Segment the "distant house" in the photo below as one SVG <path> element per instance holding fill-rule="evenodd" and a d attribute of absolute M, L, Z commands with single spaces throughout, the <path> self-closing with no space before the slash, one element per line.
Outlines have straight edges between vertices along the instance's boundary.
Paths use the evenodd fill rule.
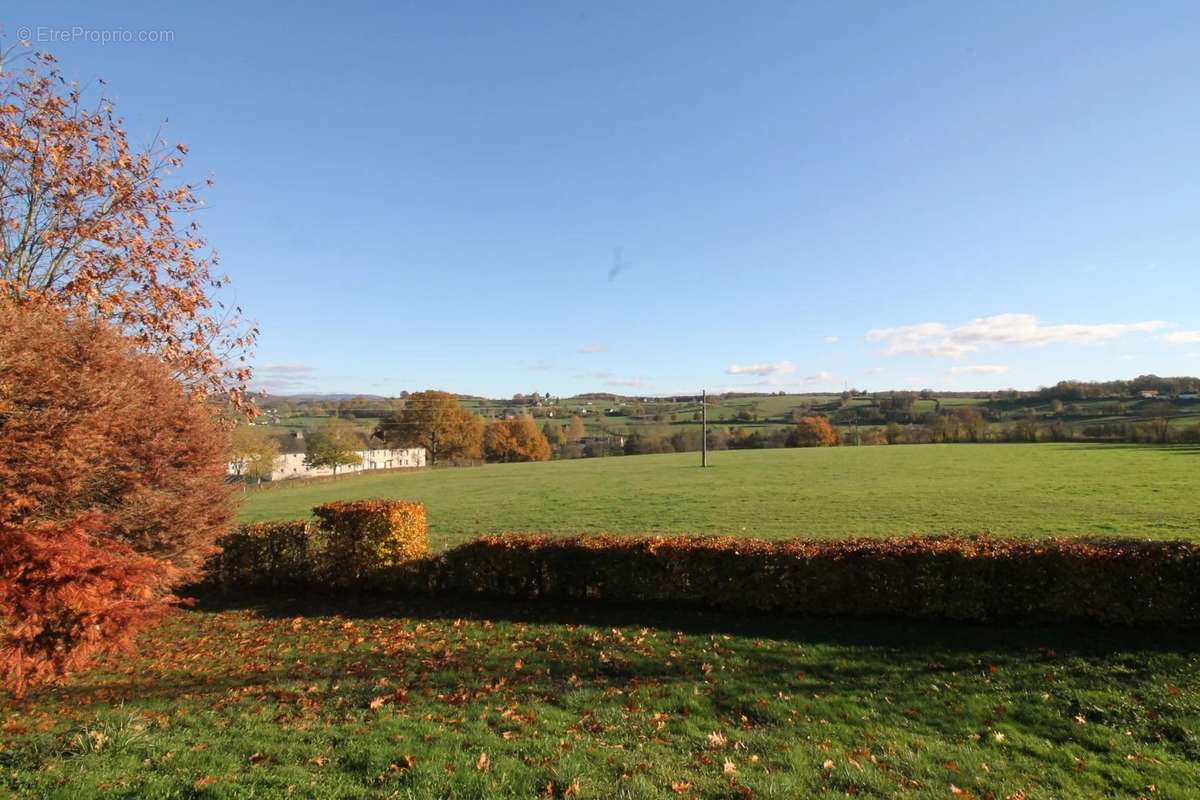
<path fill-rule="evenodd" d="M 1148 389 L 1146 390 L 1141 390 L 1139 393 L 1140 396 L 1144 398 L 1157 398 L 1159 395 L 1159 391 L 1152 389 Z"/>
<path fill-rule="evenodd" d="M 338 467 L 337 474 L 355 473 L 378 469 L 417 468 L 426 466 L 426 448 L 412 448 L 396 449 L 388 448 L 384 442 L 374 436 L 363 437 L 361 450 L 356 451 L 361 459 L 359 464 Z M 333 467 L 313 467 L 305 464 L 306 444 L 303 433 L 298 431 L 273 437 L 279 442 L 280 450 L 271 473 L 263 479 L 272 481 L 334 475 Z M 242 475 L 245 465 L 232 461 L 228 466 L 228 475 Z"/>

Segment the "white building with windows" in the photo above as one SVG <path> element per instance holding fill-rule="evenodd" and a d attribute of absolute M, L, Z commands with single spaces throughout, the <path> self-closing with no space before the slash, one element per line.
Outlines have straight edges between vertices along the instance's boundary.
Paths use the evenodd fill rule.
<path fill-rule="evenodd" d="M 379 439 L 372 437 L 363 441 L 364 448 L 358 451 L 360 464 L 339 466 L 337 471 L 339 475 L 382 469 L 419 468 L 426 466 L 426 449 L 421 447 L 396 449 L 389 448 Z M 272 481 L 335 475 L 333 467 L 313 467 L 305 464 L 305 441 L 302 431 L 275 437 L 280 444 L 280 453 L 269 476 L 264 476 L 264 480 Z M 244 464 L 240 462 L 231 462 L 228 467 L 228 475 L 243 475 Z"/>

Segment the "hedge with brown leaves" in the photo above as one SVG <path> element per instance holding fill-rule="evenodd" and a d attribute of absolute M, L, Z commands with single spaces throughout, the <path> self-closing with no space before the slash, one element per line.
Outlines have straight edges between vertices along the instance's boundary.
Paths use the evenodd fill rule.
<path fill-rule="evenodd" d="M 674 603 L 729 610 L 827 616 L 965 620 L 1090 621 L 1108 624 L 1191 625 L 1200 622 L 1200 545 L 1191 542 L 1069 538 L 1023 539 L 946 536 L 770 541 L 730 537 L 655 537 L 587 536 L 566 538 L 513 534 L 486 536 L 447 552 L 422 574 L 429 589 L 531 599 L 575 600 L 590 599 L 629 603 Z"/>
<path fill-rule="evenodd" d="M 565 537 L 525 534 L 489 535 L 437 555 L 403 561 L 389 568 L 379 565 L 361 575 L 361 584 L 383 591 L 464 594 L 532 600 L 678 604 L 717 609 L 820 616 L 979 621 L 1004 620 L 1040 622 L 1088 621 L 1106 624 L 1184 626 L 1200 624 L 1200 544 L 1177 541 L 1063 538 L 1000 539 L 987 536 L 942 536 L 772 541 L 730 537 L 639 537 L 602 535 Z M 319 589 L 330 583 L 314 575 L 311 588 Z"/>

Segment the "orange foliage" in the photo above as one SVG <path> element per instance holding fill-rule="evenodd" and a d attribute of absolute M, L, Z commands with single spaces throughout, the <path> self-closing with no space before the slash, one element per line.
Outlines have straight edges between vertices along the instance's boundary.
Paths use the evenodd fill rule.
<path fill-rule="evenodd" d="M 97 537 L 99 517 L 82 517 L 62 524 L 38 523 L 15 527 L 0 524 L 0 617 L 5 621 L 0 631 L 0 678 L 18 698 L 31 686 L 60 680 L 96 655 L 127 649 L 135 633 L 168 613 L 176 599 L 168 591 L 178 572 L 166 561 L 138 555 L 122 542 Z"/>
<path fill-rule="evenodd" d="M 237 313 L 214 302 L 210 295 L 229 280 L 211 273 L 216 258 L 204 255 L 205 243 L 195 222 L 186 220 L 201 204 L 191 184 L 171 182 L 188 148 L 159 141 L 142 151 L 130 147 L 123 124 L 106 98 L 94 108 L 84 108 L 79 92 L 59 74 L 50 55 L 38 55 L 25 70 L 0 70 L 0 297 L 40 296 L 107 320 L 136 337 L 143 348 L 157 353 L 195 393 L 225 392 L 235 404 L 243 404 L 249 372 L 244 358 L 258 331 L 240 324 Z"/>
<path fill-rule="evenodd" d="M 38 304 L 16 304 L 0 301 L 0 408 L 4 416 L 0 429 L 0 521 L 18 524 L 28 518 L 62 523 L 81 513 L 102 512 L 105 534 L 130 545 L 137 552 L 169 560 L 190 576 L 200 567 L 215 540 L 232 523 L 233 497 L 225 478 L 230 439 L 209 408 L 184 392 L 160 359 L 138 352 L 132 343 L 105 323 L 70 319 L 63 311 Z"/>
<path fill-rule="evenodd" d="M 160 614 L 169 603 L 168 585 L 197 575 L 215 540 L 232 521 L 232 494 L 224 479 L 229 437 L 208 408 L 173 380 L 170 367 L 104 322 L 73 318 L 61 309 L 38 301 L 16 303 L 0 298 L 0 613 L 4 648 L 15 661 L 5 674 L 15 689 L 77 667 L 90 654 L 120 645 L 131 631 Z"/>
<path fill-rule="evenodd" d="M 472 460 L 481 458 L 484 427 L 483 418 L 464 409 L 455 395 L 439 390 L 428 390 L 411 394 L 405 401 L 403 409 L 382 422 L 375 432 L 393 447 L 425 447 L 432 465 L 445 460 Z"/>
<path fill-rule="evenodd" d="M 530 416 L 521 415 L 513 418 L 489 423 L 485 429 L 484 444 L 485 452 L 490 459 L 502 461 L 545 461 L 550 459 L 551 453 L 548 440 Z"/>
<path fill-rule="evenodd" d="M 789 446 L 809 447 L 824 446 L 834 446 L 838 444 L 838 436 L 826 417 L 820 416 L 805 416 L 797 420 L 796 428 L 790 433 L 787 442 Z"/>

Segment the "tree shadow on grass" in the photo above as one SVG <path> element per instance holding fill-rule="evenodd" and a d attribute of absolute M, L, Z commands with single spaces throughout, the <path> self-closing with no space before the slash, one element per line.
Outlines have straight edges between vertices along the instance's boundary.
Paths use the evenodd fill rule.
<path fill-rule="evenodd" d="M 898 731 L 918 739 L 950 741 L 995 724 L 1006 712 L 992 710 L 1007 705 L 1024 730 L 1046 741 L 1069 741 L 1077 729 L 1076 714 L 1156 740 L 1173 733 L 1177 713 L 1163 704 L 1152 708 L 1141 700 L 1173 682 L 1187 686 L 1189 666 L 1200 645 L 1189 633 L 1076 626 L 1025 626 L 874 620 L 837 620 L 738 614 L 669 607 L 520 602 L 469 597 L 385 597 L 364 595 L 345 597 L 301 595 L 200 597 L 198 612 L 247 611 L 267 624 L 247 626 L 241 616 L 212 630 L 196 615 L 162 641 L 186 645 L 200 637 L 212 658 L 181 657 L 115 674 L 96 674 L 52 693 L 72 705 L 94 702 L 98 695 L 111 707 L 159 703 L 186 704 L 231 719 L 267 710 L 281 725 L 310 711 L 329 721 L 355 723 L 374 714 L 373 699 L 404 688 L 408 698 L 391 707 L 416 719 L 479 718 L 488 708 L 517 703 L 537 708 L 552 739 L 600 708 L 626 708 L 635 693 L 673 713 L 694 702 L 714 721 L 784 731 L 791 737 L 797 708 L 823 736 L 859 737 L 867 727 Z M 869 708 L 872 721 L 848 724 L 847 732 L 824 731 L 824 719 L 857 719 Z M 1084 707 L 1097 692 L 1121 695 L 1114 708 Z M 654 631 L 654 647 L 647 650 L 631 644 L 642 628 Z M 314 639 L 306 639 L 311 623 L 289 624 L 295 619 L 338 618 L 334 624 L 312 625 Z M 1172 744 L 1181 760 L 1200 756 L 1186 741 Z M 238 649 L 262 638 L 268 645 L 244 653 Z M 1056 702 L 1035 701 L 1052 685 Z M 413 645 L 393 650 L 393 640 Z M 358 623 L 343 635 L 343 623 Z M 650 708 L 627 724 L 651 715 Z"/>
<path fill-rule="evenodd" d="M 830 618 L 730 612 L 662 604 L 622 604 L 607 602 L 526 601 L 479 596 L 399 597 L 364 593 L 339 596 L 308 595 L 233 595 L 205 594 L 197 597 L 197 610 L 212 611 L 247 609 L 265 617 L 338 616 L 350 619 L 409 618 L 416 620 L 487 620 L 529 624 L 588 625 L 604 628 L 644 627 L 701 635 L 723 635 L 849 646 L 969 652 L 984 650 L 1025 650 L 1049 647 L 1083 656 L 1097 656 L 1130 650 L 1200 654 L 1200 639 L 1194 631 L 1075 623 L 1053 624 L 1025 624 L 1001 621 L 989 623 L 866 618 Z"/>

